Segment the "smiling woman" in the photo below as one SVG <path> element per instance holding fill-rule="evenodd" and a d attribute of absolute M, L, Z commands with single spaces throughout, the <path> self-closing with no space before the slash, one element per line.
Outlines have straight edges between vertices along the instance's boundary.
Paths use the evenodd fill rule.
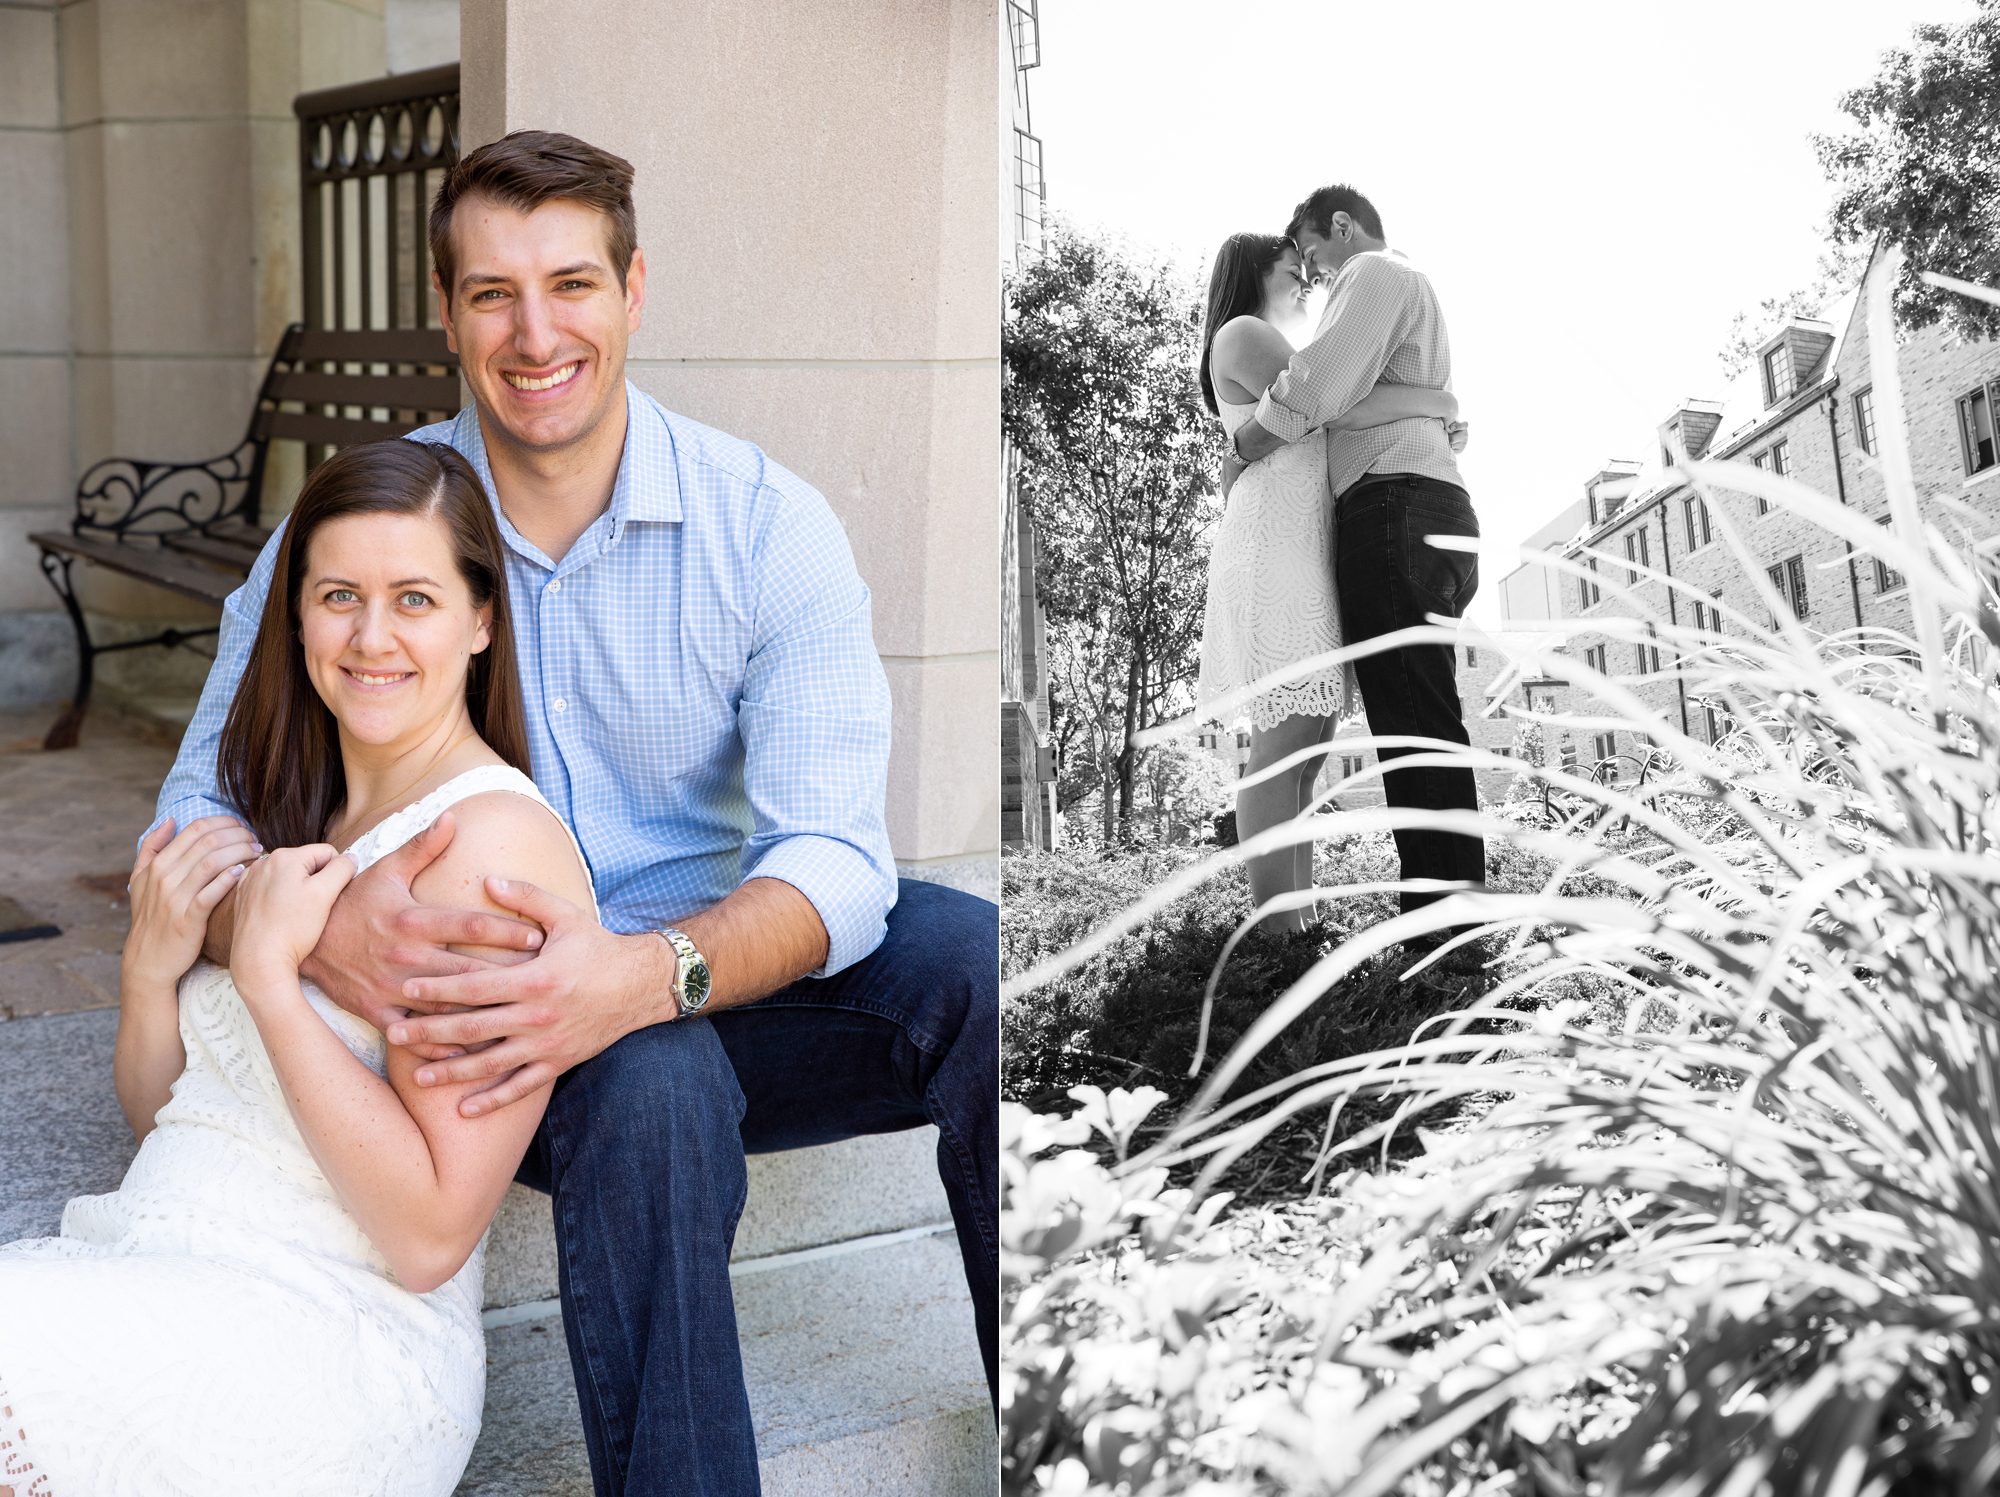
<path fill-rule="evenodd" d="M 498 528 L 471 465 L 449 447 L 395 440 L 346 450 L 316 471 L 290 522 L 253 653 L 218 747 L 221 782 L 268 846 L 297 846 L 328 839 L 341 843 L 369 829 L 383 806 L 460 768 L 468 746 L 482 741 L 501 761 L 526 774 L 529 762 Z M 347 758 L 361 783 L 348 783 Z"/>

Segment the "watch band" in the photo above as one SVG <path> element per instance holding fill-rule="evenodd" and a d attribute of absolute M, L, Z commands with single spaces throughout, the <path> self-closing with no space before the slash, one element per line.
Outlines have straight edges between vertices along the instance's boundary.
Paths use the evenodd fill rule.
<path fill-rule="evenodd" d="M 666 927 L 655 931 L 676 953 L 676 970 L 672 988 L 677 1010 L 676 1015 L 698 1013 L 706 1004 L 710 992 L 708 964 L 689 937 L 676 928 Z"/>

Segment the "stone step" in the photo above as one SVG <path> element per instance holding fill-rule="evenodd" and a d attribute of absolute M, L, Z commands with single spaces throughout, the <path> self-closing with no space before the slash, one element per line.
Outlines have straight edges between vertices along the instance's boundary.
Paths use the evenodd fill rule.
<path fill-rule="evenodd" d="M 732 1255 L 740 1331 L 767 1493 L 988 1493 L 996 1486 L 993 1424 L 960 1263 L 935 1165 L 935 1131 L 924 1129 L 751 1159 L 749 1198 Z M 561 1324 L 554 1316 L 555 1270 L 547 1198 L 514 1186 L 488 1243 L 488 1422 L 460 1492 L 505 1497 L 591 1491 Z M 103 1009 L 0 1023 L 0 1241 L 54 1233 L 70 1196 L 115 1190 L 135 1148 L 111 1087 L 110 1066 L 117 1012 Z"/>
<path fill-rule="evenodd" d="M 815 1256 L 812 1252 L 740 1262 L 733 1271 L 739 1329 L 766 1496 L 987 1497 L 997 1491 L 997 1444 L 955 1243 L 948 1231 Z M 456 1497 L 589 1497 L 592 1489 L 572 1375 L 560 1320 L 549 1318 L 493 1325 L 488 1331 L 488 1386 L 484 1427 Z"/>

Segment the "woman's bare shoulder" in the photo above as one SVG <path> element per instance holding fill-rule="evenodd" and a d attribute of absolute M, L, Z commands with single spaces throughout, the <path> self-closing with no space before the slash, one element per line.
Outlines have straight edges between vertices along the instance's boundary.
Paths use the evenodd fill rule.
<path fill-rule="evenodd" d="M 551 809 L 526 793 L 497 788 L 469 796 L 448 808 L 456 821 L 453 840 L 444 853 L 418 876 L 411 888 L 421 902 L 459 905 L 451 893 L 481 891 L 488 875 L 531 882 L 587 909 L 590 901 L 590 884 L 566 828 Z"/>
<path fill-rule="evenodd" d="M 1214 346 L 1217 352 L 1244 347 L 1260 347 L 1272 344 L 1289 345 L 1276 327 L 1262 318 L 1253 314 L 1242 314 L 1232 319 L 1216 332 Z"/>

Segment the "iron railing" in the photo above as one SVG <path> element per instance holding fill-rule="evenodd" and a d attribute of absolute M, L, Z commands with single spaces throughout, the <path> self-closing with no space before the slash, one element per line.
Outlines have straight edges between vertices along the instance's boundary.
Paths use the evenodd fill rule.
<path fill-rule="evenodd" d="M 304 323 L 311 330 L 437 327 L 426 226 L 429 204 L 444 173 L 459 159 L 459 64 L 453 64 L 300 95 L 293 104 L 299 123 L 303 242 Z"/>

